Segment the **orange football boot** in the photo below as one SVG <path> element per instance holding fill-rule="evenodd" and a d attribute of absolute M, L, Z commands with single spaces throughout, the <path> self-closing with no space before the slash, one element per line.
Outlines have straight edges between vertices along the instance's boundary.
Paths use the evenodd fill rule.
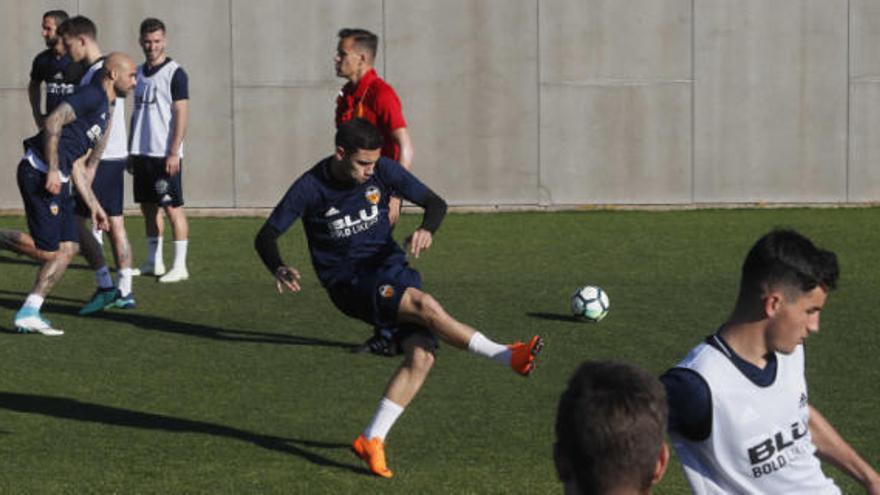
<path fill-rule="evenodd" d="M 508 346 L 512 353 L 510 363 L 511 368 L 516 372 L 523 376 L 529 376 L 534 370 L 536 366 L 536 360 L 543 347 L 543 341 L 541 337 L 536 335 L 532 337 L 528 344 L 518 341 Z"/>
<path fill-rule="evenodd" d="M 386 478 L 391 478 L 393 475 L 392 471 L 387 468 L 386 463 L 383 443 L 379 437 L 375 437 L 369 440 L 362 434 L 352 443 L 352 449 L 356 455 L 368 463 L 370 470 L 377 475 Z"/>

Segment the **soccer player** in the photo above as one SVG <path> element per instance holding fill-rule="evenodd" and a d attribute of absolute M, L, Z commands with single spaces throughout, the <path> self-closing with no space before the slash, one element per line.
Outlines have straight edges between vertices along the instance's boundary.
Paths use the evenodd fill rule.
<path fill-rule="evenodd" d="M 188 77 L 183 68 L 166 54 L 166 27 L 160 19 L 147 18 L 140 25 L 140 41 L 146 60 L 138 69 L 138 80 L 135 92 L 135 106 L 131 121 L 131 148 L 134 176 L 134 195 L 143 212 L 148 246 L 148 259 L 134 274 L 159 276 L 159 282 L 166 283 L 183 281 L 189 278 L 186 262 L 188 243 L 188 222 L 183 208 L 182 173 L 183 144 L 188 118 Z M 164 225 L 163 210 L 170 220 L 174 238 L 174 260 L 171 270 L 166 273 L 162 251 Z"/>
<path fill-rule="evenodd" d="M 557 413 L 554 455 L 558 476 L 563 483 L 565 493 L 570 495 L 591 494 L 602 495 L 649 494 L 665 473 L 669 458 L 669 450 L 665 442 L 667 415 L 667 401 L 664 387 L 655 376 L 631 364 L 612 362 L 585 362 L 575 372 L 560 400 Z"/>
<path fill-rule="evenodd" d="M 400 100 L 393 88 L 378 76 L 373 66 L 378 48 L 378 36 L 368 30 L 347 28 L 339 31 L 337 50 L 335 61 L 336 76 L 348 80 L 341 90 L 337 99 L 336 118 L 336 127 L 354 118 L 364 118 L 380 129 L 383 136 L 384 144 L 381 150 L 381 155 L 392 159 L 411 171 L 414 151 L 402 110 Z M 389 206 L 389 213 L 392 225 L 396 223 L 400 210 L 401 202 L 399 197 L 392 196 Z"/>
<path fill-rule="evenodd" d="M 38 128 L 42 128 L 45 117 L 55 109 L 65 96 L 72 94 L 74 89 L 84 72 L 84 65 L 74 62 L 67 53 L 57 29 L 69 16 L 64 10 L 50 10 L 43 15 L 41 27 L 47 49 L 39 53 L 33 60 L 28 89 L 28 95 L 35 124 Z M 45 112 L 41 110 L 41 86 L 44 82 L 46 87 Z"/>
<path fill-rule="evenodd" d="M 830 290 L 835 288 L 839 273 L 836 254 L 817 248 L 807 237 L 790 230 L 774 230 L 760 238 L 749 252 L 743 265 L 739 293 L 731 316 L 718 330 L 690 352 L 684 360 L 661 377 L 667 389 L 670 411 L 669 427 L 673 443 L 692 489 L 698 494 L 743 493 L 783 493 L 840 494 L 840 489 L 821 470 L 820 459 L 830 462 L 861 483 L 870 494 L 880 494 L 880 476 L 843 439 L 824 416 L 809 403 L 804 370 L 804 344 L 809 335 L 818 332 L 820 315 Z"/>
<path fill-rule="evenodd" d="M 101 84 L 77 88 L 76 92 L 64 100 L 46 119 L 44 128 L 36 135 L 24 141 L 25 155 L 18 167 L 17 180 L 24 203 L 30 234 L 0 229 L 0 247 L 32 257 L 42 263 L 35 285 L 14 319 L 14 325 L 21 333 L 40 333 L 44 335 L 62 335 L 63 331 L 52 328 L 51 324 L 41 316 L 40 309 L 50 290 L 61 277 L 78 249 L 70 186 L 70 181 L 91 210 L 93 223 L 103 229 L 109 228 L 107 216 L 91 190 L 85 158 L 89 152 L 100 155 L 106 145 L 112 110 L 117 95 L 123 95 L 135 85 L 134 62 L 126 54 L 112 54 L 107 60 Z"/>
<path fill-rule="evenodd" d="M 75 216 L 81 252 L 94 272 L 97 287 L 92 297 L 78 312 L 82 315 L 89 315 L 111 306 L 123 309 L 131 309 L 136 305 L 132 290 L 132 258 L 123 216 L 124 174 L 128 157 L 128 146 L 125 123 L 123 94 L 119 94 L 114 102 L 113 123 L 110 127 L 107 145 L 102 154 L 92 154 L 87 165 L 92 180 L 91 187 L 102 207 L 109 217 L 109 234 L 118 272 L 118 284 L 114 285 L 103 251 L 103 233 L 89 224 L 89 207 L 79 195 L 75 199 Z M 59 33 L 72 58 L 76 61 L 86 63 L 88 68 L 79 85 L 101 84 L 105 61 L 97 40 L 97 29 L 91 20 L 83 16 L 76 16 L 64 22 L 59 28 Z"/>
<path fill-rule="evenodd" d="M 404 355 L 403 363 L 392 375 L 372 421 L 351 446 L 357 455 L 367 461 L 373 473 L 389 479 L 392 475 L 385 462 L 384 441 L 389 430 L 420 389 L 433 364 L 437 338 L 457 347 L 508 365 L 521 375 L 529 375 L 535 367 L 535 360 L 543 345 L 540 337 L 534 336 L 527 345 L 520 342 L 507 346 L 495 343 L 470 327 L 457 321 L 429 294 L 421 290 L 420 274 L 408 266 L 405 253 L 393 240 L 388 216 L 389 192 L 393 190 L 425 210 L 421 225 L 408 239 L 409 251 L 416 258 L 432 244 L 434 232 L 439 228 L 446 211 L 446 203 L 396 162 L 379 155 L 383 142 L 381 132 L 364 119 L 355 119 L 340 126 L 336 134 L 335 154 L 318 163 L 294 182 L 257 235 L 255 245 L 263 262 L 274 275 L 278 291 L 300 291 L 300 272 L 282 262 L 276 240 L 298 218 L 302 218 L 315 271 L 335 306 L 346 315 L 375 325 L 396 327 L 393 337 Z"/>
<path fill-rule="evenodd" d="M 399 163 L 411 171 L 414 151 L 402 111 L 400 100 L 392 87 L 380 78 L 373 67 L 378 48 L 378 36 L 368 30 L 345 28 L 338 32 L 337 52 L 334 61 L 337 76 L 348 80 L 341 90 L 337 99 L 336 114 L 336 127 L 355 118 L 363 118 L 378 127 L 383 136 L 384 143 L 380 154 Z M 366 351 L 385 356 L 392 356 L 396 354 L 391 336 L 395 330 L 391 328 L 374 328 L 374 334 L 360 348 L 361 352 Z M 391 225 L 396 224 L 401 208 L 401 199 L 392 193 L 389 203 L 389 214 Z"/>

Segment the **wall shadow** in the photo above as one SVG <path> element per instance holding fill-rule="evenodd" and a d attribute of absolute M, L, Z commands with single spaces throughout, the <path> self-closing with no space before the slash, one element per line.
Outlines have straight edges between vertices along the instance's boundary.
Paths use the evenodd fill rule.
<path fill-rule="evenodd" d="M 275 344 L 287 345 L 333 347 L 343 349 L 350 352 L 358 348 L 359 344 L 348 342 L 278 333 L 224 328 L 194 323 L 181 322 L 157 316 L 140 314 L 136 310 L 127 312 L 104 311 L 82 318 L 87 319 L 102 319 L 135 326 L 144 330 L 166 332 L 227 342 Z M 84 301 L 50 296 L 43 308 L 42 312 L 51 320 L 51 313 L 56 313 L 79 317 L 78 312 L 80 306 Z M 0 306 L 14 311 L 18 310 L 27 294 L 19 292 L 0 290 L 0 294 L 5 294 L 19 296 L 15 299 L 0 297 Z M 75 303 L 75 306 L 55 303 L 62 300 Z M 16 330 L 5 327 L 0 327 L 10 333 Z"/>
<path fill-rule="evenodd" d="M 335 468 L 372 476 L 369 470 L 362 466 L 337 462 L 318 453 L 305 449 L 349 449 L 349 444 L 294 438 L 285 438 L 260 434 L 222 425 L 89 403 L 67 398 L 7 392 L 0 392 L 0 408 L 17 412 L 43 415 L 57 418 L 116 426 L 177 433 L 196 433 L 232 439 L 249 443 L 268 450 L 296 456 L 317 465 Z"/>

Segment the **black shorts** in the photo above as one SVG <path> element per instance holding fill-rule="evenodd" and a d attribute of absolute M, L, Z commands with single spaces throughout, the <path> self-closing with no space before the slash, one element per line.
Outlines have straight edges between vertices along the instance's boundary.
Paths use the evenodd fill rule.
<path fill-rule="evenodd" d="M 165 170 L 165 158 L 139 155 L 132 155 L 130 159 L 132 164 L 134 179 L 134 198 L 136 203 L 153 203 L 162 206 L 179 207 L 185 205 L 182 191 L 182 182 L 183 160 L 181 159 L 179 172 L 173 176 L 169 176 Z"/>
<path fill-rule="evenodd" d="M 397 315 L 402 296 L 408 287 L 421 288 L 421 275 L 404 261 L 387 265 L 368 271 L 362 272 L 347 283 L 336 284 L 327 288 L 331 300 L 338 309 L 347 315 L 373 325 L 376 335 L 385 332 L 391 333 L 391 338 L 396 344 L 397 353 L 402 352 L 402 343 L 413 334 L 425 335 L 431 339 L 436 350 L 438 342 L 435 336 L 427 329 L 413 324 L 397 324 Z"/>
<path fill-rule="evenodd" d="M 91 187 L 99 203 L 108 216 L 121 216 L 123 212 L 124 190 L 124 173 L 129 160 L 124 159 L 101 160 L 96 171 Z M 92 213 L 81 197 L 76 196 L 76 214 L 82 217 L 90 217 Z"/>
<path fill-rule="evenodd" d="M 419 273 L 403 262 L 377 268 L 372 270 L 359 273 L 348 282 L 336 284 L 327 288 L 331 300 L 338 309 L 347 315 L 378 327 L 390 327 L 395 325 L 397 321 L 397 314 L 403 294 L 408 287 L 421 288 L 421 279 Z"/>
<path fill-rule="evenodd" d="M 57 251 L 61 242 L 78 241 L 76 226 L 73 218 L 74 202 L 70 193 L 72 182 L 62 183 L 61 192 L 57 195 L 53 195 L 45 189 L 47 175 L 34 168 L 27 160 L 21 160 L 17 170 L 17 182 L 24 203 L 28 226 L 29 230 L 37 248 L 44 251 L 53 252 Z"/>

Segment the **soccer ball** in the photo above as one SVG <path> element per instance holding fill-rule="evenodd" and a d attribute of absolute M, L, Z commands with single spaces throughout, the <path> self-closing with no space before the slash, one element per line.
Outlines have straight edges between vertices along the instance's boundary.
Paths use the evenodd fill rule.
<path fill-rule="evenodd" d="M 590 321 L 597 322 L 601 320 L 607 315 L 610 305 L 610 301 L 606 292 L 598 286 L 592 286 L 588 285 L 578 289 L 571 297 L 571 310 L 574 315 Z"/>

